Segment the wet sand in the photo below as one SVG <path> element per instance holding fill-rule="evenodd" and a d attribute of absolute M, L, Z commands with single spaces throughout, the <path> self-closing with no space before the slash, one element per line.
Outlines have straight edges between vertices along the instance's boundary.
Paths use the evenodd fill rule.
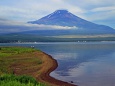
<path fill-rule="evenodd" d="M 47 83 L 46 82 L 50 84 L 52 86 L 78 86 L 71 83 L 63 82 L 65 81 L 58 80 L 50 76 L 49 74 L 53 71 L 58 67 L 58 64 L 56 60 L 52 58 L 53 57 L 45 53 L 43 53 L 44 55 L 42 60 L 44 61 L 43 66 L 42 64 L 42 69 L 41 70 L 42 74 L 36 78 L 40 81 L 43 82 Z"/>

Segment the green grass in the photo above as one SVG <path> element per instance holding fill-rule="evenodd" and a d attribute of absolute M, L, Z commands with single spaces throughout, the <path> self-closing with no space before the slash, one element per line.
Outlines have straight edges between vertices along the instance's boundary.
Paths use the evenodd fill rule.
<path fill-rule="evenodd" d="M 5 75 L 1 75 L 0 78 L 0 86 L 46 86 L 46 84 L 40 83 L 36 81 L 33 77 L 22 75 L 24 76 L 17 76 L 10 74 L 3 74 Z"/>
<path fill-rule="evenodd" d="M 26 48 L 22 47 L 24 48 L 20 47 L 1 47 L 0 50 L 0 57 L 8 56 L 16 54 L 27 53 L 35 51 L 35 49 L 30 48 Z"/>
<path fill-rule="evenodd" d="M 7 57 L 12 55 L 9 53 L 0 52 L 0 57 Z"/>
<path fill-rule="evenodd" d="M 0 47 L 0 65 L 2 65 L 0 68 L 0 74 L 5 73 L 11 73 L 13 70 L 10 69 L 9 71 L 9 68 L 12 64 L 21 62 L 26 63 L 28 62 L 28 65 L 30 61 L 30 63 L 34 62 L 32 63 L 42 64 L 42 61 L 40 59 L 32 57 L 33 56 L 27 55 L 30 54 L 35 51 L 38 51 L 32 48 L 18 47 Z M 30 57 L 30 58 L 27 57 L 31 56 Z"/>
<path fill-rule="evenodd" d="M 33 75 L 27 76 L 29 75 L 28 70 L 34 70 L 32 69 L 36 70 L 39 69 L 40 65 L 42 64 L 42 60 L 38 57 L 42 57 L 37 54 L 36 56 L 36 52 L 41 52 L 32 48 L 18 47 L 0 47 L 0 66 L 1 64 L 0 69 L 0 86 L 48 86 L 42 83 L 37 82 L 33 77 L 29 77 Z M 22 70 L 18 71 L 20 72 L 22 76 L 17 76 L 13 75 L 13 72 L 15 68 L 16 68 L 18 67 Z"/>

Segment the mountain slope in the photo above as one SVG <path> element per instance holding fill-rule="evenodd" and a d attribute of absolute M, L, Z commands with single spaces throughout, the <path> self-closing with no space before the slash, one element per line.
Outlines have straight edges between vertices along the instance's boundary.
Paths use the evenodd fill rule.
<path fill-rule="evenodd" d="M 78 17 L 75 15 L 71 13 L 66 10 L 58 10 L 54 12 L 38 20 L 34 21 L 30 21 L 27 23 L 37 24 L 52 25 L 66 26 L 70 26 L 71 27 L 76 26 L 77 29 L 88 30 L 94 30 L 97 31 L 95 30 L 100 31 L 102 30 L 107 31 L 111 31 L 114 29 L 108 26 L 102 25 L 100 25 L 96 24 L 83 19 Z"/>

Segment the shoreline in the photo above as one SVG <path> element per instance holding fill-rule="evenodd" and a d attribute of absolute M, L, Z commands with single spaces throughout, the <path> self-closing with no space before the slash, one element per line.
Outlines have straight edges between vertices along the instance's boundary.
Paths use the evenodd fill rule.
<path fill-rule="evenodd" d="M 75 83 L 70 83 L 59 80 L 56 79 L 50 76 L 50 73 L 55 70 L 58 66 L 58 65 L 57 61 L 53 58 L 52 57 L 52 56 L 45 53 L 46 52 L 36 50 L 24 53 L 22 53 L 26 51 L 26 49 L 24 48 L 25 50 L 21 53 L 20 54 L 18 50 L 16 51 L 19 53 L 14 54 L 16 53 L 13 52 L 13 54 L 11 53 L 11 56 L 7 56 L 5 57 L 7 58 L 3 59 L 2 58 L 3 62 L 7 60 L 5 59 L 9 60 L 7 61 L 8 65 L 8 68 L 6 69 L 5 70 L 12 74 L 13 72 L 13 74 L 18 76 L 19 75 L 25 75 L 34 77 L 38 82 L 42 82 L 49 86 L 78 86 L 73 84 Z M 12 51 L 14 51 L 17 49 L 20 48 L 18 47 L 15 49 L 14 47 L 12 48 L 13 47 L 9 48 L 14 50 Z M 20 47 L 22 49 L 19 49 L 20 51 L 21 52 L 23 48 Z M 6 48 L 6 51 L 9 52 L 11 51 L 7 51 L 7 49 Z M 9 53 L 6 53 L 6 56 L 7 54 L 9 55 Z M 6 67 L 7 65 L 7 64 L 5 65 Z"/>
<path fill-rule="evenodd" d="M 55 70 L 58 66 L 58 65 L 57 61 L 53 58 L 52 57 L 52 56 L 47 54 L 44 52 L 42 52 L 45 56 L 44 55 L 42 60 L 44 61 L 43 66 L 48 66 L 47 67 L 46 71 L 45 69 L 44 71 L 44 67 L 42 67 L 41 71 L 42 70 L 41 72 L 43 73 L 39 74 L 41 75 L 37 77 L 37 81 L 38 80 L 42 82 L 50 84 L 52 86 L 78 86 L 73 84 L 75 83 L 70 83 L 56 79 L 50 76 L 50 73 Z"/>

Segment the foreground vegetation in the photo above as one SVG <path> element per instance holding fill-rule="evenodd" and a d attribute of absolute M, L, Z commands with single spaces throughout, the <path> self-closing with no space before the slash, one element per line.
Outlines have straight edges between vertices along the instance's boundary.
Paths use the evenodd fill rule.
<path fill-rule="evenodd" d="M 28 48 L 16 47 L 0 47 L 0 66 L 1 64 L 0 71 L 0 86 L 45 86 L 47 85 L 38 82 L 33 78 L 29 76 L 35 76 L 30 72 L 37 70 L 39 70 L 41 65 L 42 65 L 42 61 L 40 57 L 38 56 L 40 55 L 36 55 L 36 51 L 37 53 L 38 51 L 32 48 Z"/>
<path fill-rule="evenodd" d="M 35 51 L 35 50 L 31 48 L 27 48 L 17 47 L 0 47 L 0 57 L 6 57 L 7 59 L 8 56 L 12 56 L 17 54 L 26 53 L 32 52 Z"/>
<path fill-rule="evenodd" d="M 10 74 L 4 74 L 6 75 L 1 75 L 0 78 L 0 86 L 47 86 L 44 84 L 40 83 L 36 81 L 33 77 L 27 76 L 21 75 L 23 76 L 18 76 Z"/>

